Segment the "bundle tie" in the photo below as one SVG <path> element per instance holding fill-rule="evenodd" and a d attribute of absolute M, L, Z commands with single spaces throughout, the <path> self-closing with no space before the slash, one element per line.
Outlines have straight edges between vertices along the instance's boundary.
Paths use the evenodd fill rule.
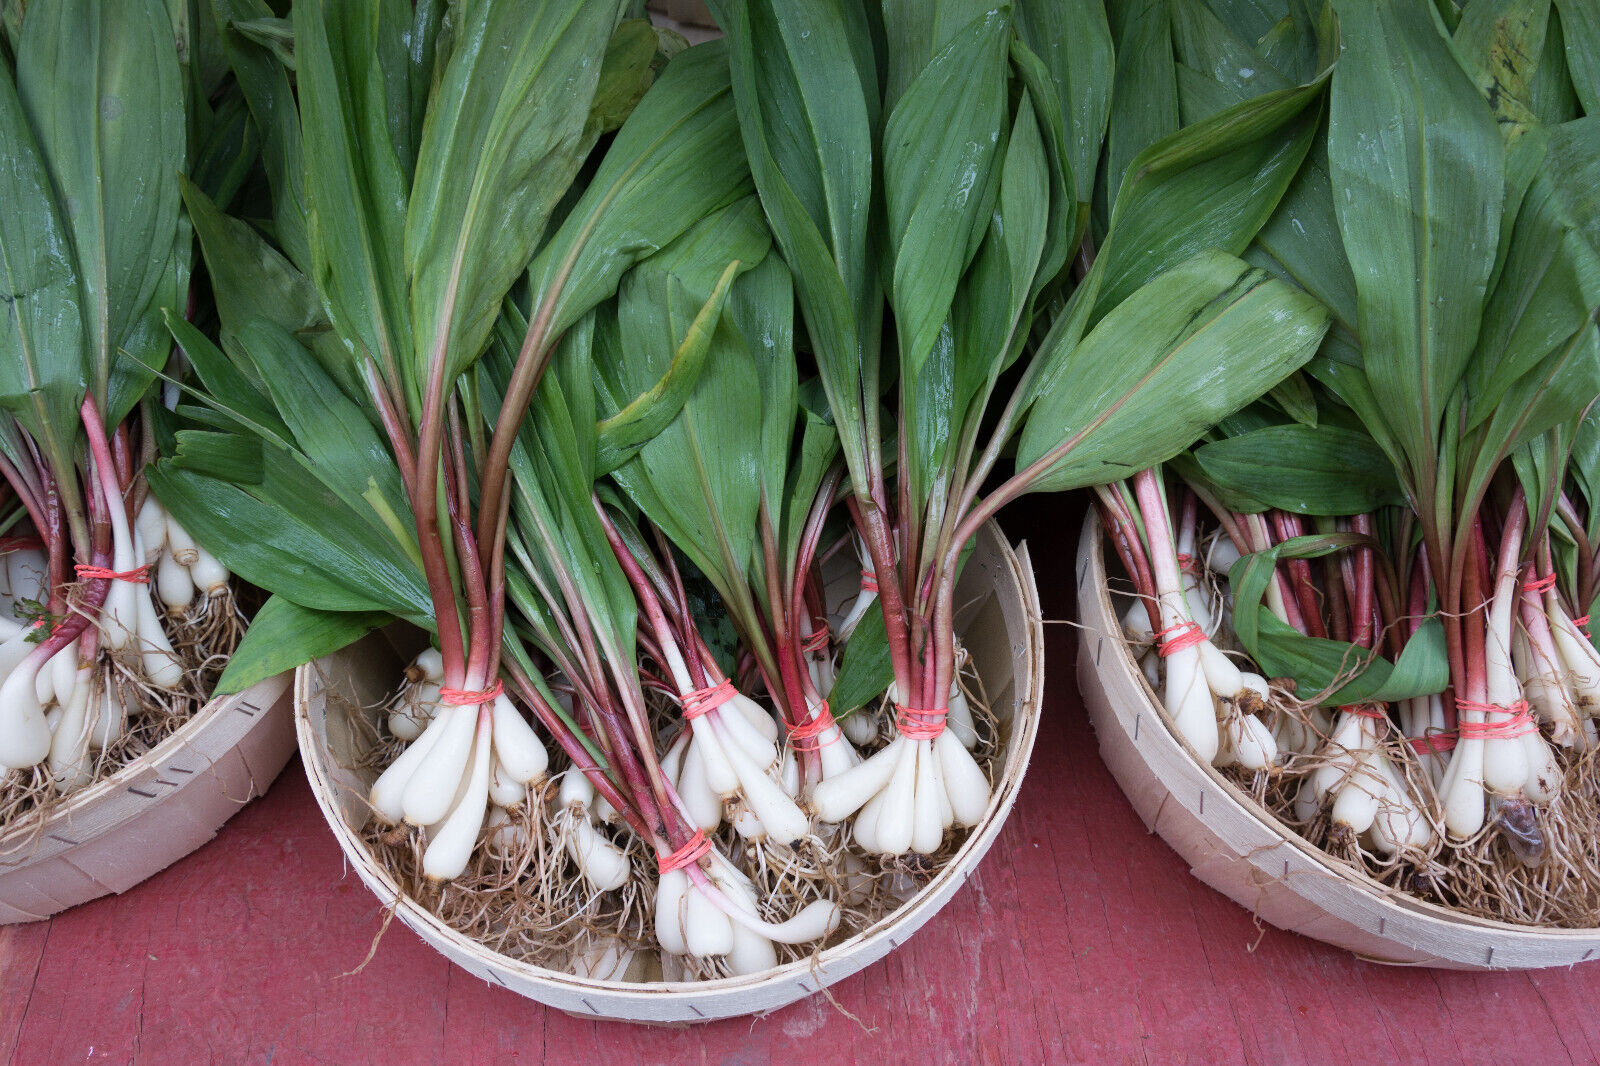
<path fill-rule="evenodd" d="M 1501 721 L 1476 723 L 1462 718 L 1458 723 L 1458 732 L 1461 739 L 1514 739 L 1538 731 L 1539 725 L 1529 713 L 1529 703 L 1524 699 L 1517 700 L 1509 707 L 1461 699 L 1456 699 L 1458 710 L 1466 711 L 1470 710 L 1485 713 L 1498 712 L 1507 713 L 1510 717 Z"/>
<path fill-rule="evenodd" d="M 1166 657 L 1178 651 L 1204 642 L 1207 638 L 1204 630 L 1199 624 L 1191 620 L 1181 622 L 1158 631 L 1153 635 L 1158 647 L 1158 652 L 1161 657 Z"/>
<path fill-rule="evenodd" d="M 77 577 L 88 580 L 118 580 L 141 584 L 149 584 L 150 565 L 142 565 L 130 570 L 120 572 L 108 568 L 85 564 L 78 564 L 74 567 Z"/>
<path fill-rule="evenodd" d="M 1194 575 L 1198 575 L 1199 569 L 1195 563 L 1194 557 L 1188 553 L 1177 553 L 1176 558 L 1180 571 Z"/>
<path fill-rule="evenodd" d="M 503 682 L 497 678 L 493 685 L 481 690 L 471 690 L 447 688 L 440 688 L 441 703 L 452 706 L 469 706 L 480 705 L 494 701 L 502 694 L 504 689 Z"/>
<path fill-rule="evenodd" d="M 1553 588 L 1556 582 L 1556 574 L 1553 572 L 1530 582 L 1524 583 L 1522 587 L 1526 591 L 1536 593 L 1543 593 Z"/>
<path fill-rule="evenodd" d="M 703 830 L 697 829 L 692 837 L 681 847 L 658 857 L 658 871 L 663 875 L 697 864 L 711 849 L 713 843 L 706 836 Z"/>
<path fill-rule="evenodd" d="M 1455 734 L 1450 731 L 1443 730 L 1419 736 L 1405 738 L 1408 745 L 1417 755 L 1434 754 L 1443 754 L 1454 749 L 1457 743 Z"/>
<path fill-rule="evenodd" d="M 819 751 L 821 747 L 837 739 L 838 733 L 824 741 L 819 739 L 820 735 L 835 725 L 828 702 L 824 699 L 817 708 L 815 716 L 791 728 L 788 733 L 792 749 L 798 752 L 812 752 Z"/>
<path fill-rule="evenodd" d="M 823 626 L 812 633 L 802 644 L 801 651 L 805 654 L 820 654 L 828 649 L 831 639 L 831 635 L 828 627 Z"/>
<path fill-rule="evenodd" d="M 1338 709 L 1354 717 L 1378 720 L 1387 720 L 1387 714 L 1382 708 L 1375 704 L 1358 704 L 1342 706 Z"/>
<path fill-rule="evenodd" d="M 896 727 L 901 735 L 912 740 L 936 740 L 944 731 L 948 708 L 912 708 L 896 704 Z"/>
<path fill-rule="evenodd" d="M 864 569 L 860 571 L 860 588 L 862 593 L 871 594 L 876 594 L 880 591 L 874 572 Z"/>
<path fill-rule="evenodd" d="M 737 691 L 731 680 L 725 679 L 716 685 L 694 690 L 684 695 L 681 699 L 682 717 L 687 720 L 698 718 L 727 702 L 736 695 Z"/>
<path fill-rule="evenodd" d="M 1586 614 L 1580 617 L 1571 619 L 1574 625 L 1582 631 L 1587 638 L 1591 636 L 1586 628 L 1590 621 L 1590 615 Z"/>

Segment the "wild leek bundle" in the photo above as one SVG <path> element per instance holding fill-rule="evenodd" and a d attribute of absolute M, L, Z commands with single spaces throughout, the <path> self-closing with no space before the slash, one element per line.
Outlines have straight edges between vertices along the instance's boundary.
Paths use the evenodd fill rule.
<path fill-rule="evenodd" d="M 1159 647 L 1168 711 L 1199 757 L 1249 774 L 1270 805 L 1310 838 L 1423 895 L 1479 914 L 1538 924 L 1594 925 L 1600 886 L 1590 866 L 1597 785 L 1590 714 L 1600 661 L 1582 627 L 1595 593 L 1586 501 L 1593 456 L 1586 414 L 1600 393 L 1600 344 L 1593 321 L 1600 304 L 1600 204 L 1594 199 L 1600 128 L 1580 113 L 1586 71 L 1558 47 L 1564 22 L 1551 13 L 1528 22 L 1529 48 L 1504 69 L 1493 9 L 1470 5 L 1448 34 L 1423 10 L 1335 4 L 1344 50 L 1333 76 L 1325 145 L 1251 255 L 1319 295 L 1337 318 L 1297 403 L 1257 408 L 1225 425 L 1178 467 L 1193 490 L 1180 510 L 1165 505 L 1159 475 L 1142 475 L 1133 493 L 1105 493 L 1102 506 L 1120 553 L 1150 607 L 1127 620 Z M 1236 641 L 1263 673 L 1239 690 L 1236 669 L 1215 647 Z M 1197 498 L 1224 534 L 1220 558 L 1196 518 Z M 1206 572 L 1228 571 L 1232 597 L 1208 594 Z"/>
<path fill-rule="evenodd" d="M 8 817 L 56 792 L 70 792 L 146 749 L 203 703 L 243 624 L 230 591 L 228 570 L 194 541 L 146 490 L 142 468 L 172 424 L 156 386 L 173 344 L 161 316 L 185 305 L 192 234 L 182 212 L 176 180 L 213 141 L 190 144 L 185 79 L 167 6 L 155 0 L 122 3 L 66 0 L 30 5 L 10 38 L 17 64 L 0 82 L 0 263 L 4 264 L 6 316 L 0 331 L 0 472 L 4 472 L 6 617 L 0 621 L 0 764 L 10 771 L 4 803 Z"/>

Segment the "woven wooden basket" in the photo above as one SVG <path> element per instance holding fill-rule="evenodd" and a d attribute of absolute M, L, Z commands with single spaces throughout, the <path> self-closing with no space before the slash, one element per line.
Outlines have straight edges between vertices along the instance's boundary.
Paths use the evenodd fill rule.
<path fill-rule="evenodd" d="M 289 705 L 290 675 L 285 673 L 236 695 L 214 699 L 170 737 L 111 776 L 81 791 L 42 821 L 30 819 L 0 835 L 0 924 L 39 920 L 98 897 L 127 890 L 207 843 L 236 811 L 266 790 L 294 752 L 294 733 Z"/>
<path fill-rule="evenodd" d="M 1043 635 L 1032 574 L 1025 547 L 1014 552 L 992 522 L 982 532 L 957 589 L 958 627 L 1002 724 L 1002 767 L 986 818 L 976 826 L 956 856 L 922 892 L 871 929 L 805 960 L 758 975 L 707 982 L 636 984 L 582 979 L 504 957 L 455 931 L 402 893 L 391 874 L 377 863 L 358 836 L 369 815 L 364 800 L 373 775 L 352 773 L 360 732 L 350 727 L 351 707 L 374 708 L 395 685 L 404 663 L 380 634 L 300 671 L 296 680 L 296 721 L 303 759 L 313 791 L 348 860 L 367 886 L 425 941 L 477 977 L 577 1015 L 659 1024 L 689 1023 L 774 1010 L 812 994 L 865 968 L 905 941 L 949 900 L 993 843 L 1015 799 L 1036 734 L 1043 687 Z"/>
<path fill-rule="evenodd" d="M 1091 513 L 1082 532 L 1078 566 L 1078 607 L 1082 628 L 1078 677 L 1104 760 L 1148 828 L 1158 834 L 1188 862 L 1195 876 L 1273 925 L 1337 945 L 1371 961 L 1459 969 L 1515 969 L 1565 965 L 1600 957 L 1600 930 L 1536 929 L 1465 915 L 1388 889 L 1292 833 L 1209 765 L 1202 765 L 1173 731 L 1164 707 L 1147 682 L 1122 635 L 1119 610 L 1108 587 L 1103 535 L 1098 519 Z"/>

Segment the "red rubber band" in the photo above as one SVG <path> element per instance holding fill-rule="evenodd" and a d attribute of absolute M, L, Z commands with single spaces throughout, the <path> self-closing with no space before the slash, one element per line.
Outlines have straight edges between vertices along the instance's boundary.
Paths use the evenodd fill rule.
<path fill-rule="evenodd" d="M 682 697 L 681 702 L 683 716 L 687 721 L 700 717 L 725 703 L 738 693 L 731 680 L 725 679 L 717 684 L 706 688 L 694 690 Z"/>
<path fill-rule="evenodd" d="M 78 577 L 88 580 L 119 580 L 141 584 L 148 584 L 150 565 L 143 565 L 128 571 L 120 572 L 106 568 L 84 564 L 77 564 L 74 569 Z"/>
<path fill-rule="evenodd" d="M 831 641 L 831 633 L 825 625 L 811 634 L 801 645 L 801 652 L 807 654 L 817 654 L 827 650 Z"/>
<path fill-rule="evenodd" d="M 683 869 L 696 863 L 711 850 L 712 843 L 702 830 L 697 829 L 693 836 L 681 847 L 674 851 L 658 856 L 658 868 L 660 875 Z"/>
<path fill-rule="evenodd" d="M 792 750 L 806 752 L 817 751 L 826 744 L 831 743 L 838 738 L 838 733 L 824 741 L 819 739 L 821 734 L 834 727 L 835 722 L 827 701 L 823 700 L 818 707 L 814 717 L 791 728 L 789 734 Z"/>
<path fill-rule="evenodd" d="M 1461 739 L 1513 739 L 1538 731 L 1538 722 L 1529 713 L 1529 703 L 1525 700 L 1519 699 L 1509 707 L 1458 699 L 1457 706 L 1459 710 L 1474 710 L 1487 714 L 1493 712 L 1509 713 L 1510 717 L 1500 721 L 1476 723 L 1463 719 L 1458 722 L 1458 732 Z"/>
<path fill-rule="evenodd" d="M 874 572 L 864 569 L 860 571 L 860 589 L 862 593 L 875 594 L 879 593 L 879 586 Z"/>
<path fill-rule="evenodd" d="M 440 688 L 441 703 L 453 706 L 472 706 L 491 702 L 500 696 L 504 689 L 503 683 L 497 679 L 492 686 L 479 691 L 448 688 Z"/>
<path fill-rule="evenodd" d="M 1591 635 L 1586 628 L 1590 621 L 1590 615 L 1586 614 L 1580 617 L 1572 619 L 1573 624 L 1581 630 L 1587 638 Z"/>
<path fill-rule="evenodd" d="M 1556 584 L 1556 576 L 1553 572 L 1531 582 L 1524 583 L 1522 587 L 1526 591 L 1540 593 L 1550 590 Z"/>
<path fill-rule="evenodd" d="M 1193 556 L 1188 553 L 1177 553 L 1176 558 L 1180 571 L 1196 575 L 1199 573 L 1199 568 L 1196 564 Z"/>
<path fill-rule="evenodd" d="M 1156 632 L 1154 637 L 1158 645 L 1158 655 L 1166 657 L 1178 651 L 1201 643 L 1208 639 L 1202 627 L 1194 621 L 1184 621 Z"/>
<path fill-rule="evenodd" d="M 1447 731 L 1439 731 L 1419 736 L 1406 738 L 1406 742 L 1416 754 L 1442 754 L 1453 750 L 1456 746 L 1457 741 L 1454 733 Z"/>
<path fill-rule="evenodd" d="M 912 740 L 935 740 L 944 732 L 948 708 L 910 708 L 896 704 L 896 726 L 901 735 Z"/>
<path fill-rule="evenodd" d="M 1387 712 L 1375 704 L 1358 704 L 1354 705 L 1341 706 L 1339 710 L 1352 716 L 1377 720 L 1387 720 Z"/>

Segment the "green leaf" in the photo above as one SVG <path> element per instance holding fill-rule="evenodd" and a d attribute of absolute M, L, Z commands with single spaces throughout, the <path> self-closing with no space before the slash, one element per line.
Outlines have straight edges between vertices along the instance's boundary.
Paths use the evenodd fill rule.
<path fill-rule="evenodd" d="M 837 426 L 852 427 L 840 435 L 851 476 L 859 482 L 866 476 L 866 446 L 857 430 L 865 417 L 862 376 L 875 375 L 881 301 L 869 249 L 878 76 L 860 51 L 851 18 L 834 5 L 796 5 L 766 0 L 729 0 L 712 4 L 728 40 L 734 94 L 750 168 L 776 241 L 793 274 L 810 341 Z"/>
<path fill-rule="evenodd" d="M 675 351 L 669 367 L 656 384 L 630 401 L 616 413 L 605 418 L 599 423 L 596 461 L 597 473 L 606 473 L 618 468 L 663 431 L 677 417 L 695 389 L 711 348 L 711 340 L 739 263 L 729 263 L 716 288 L 701 308 Z"/>
<path fill-rule="evenodd" d="M 1404 503 L 1404 496 L 1387 455 L 1364 433 L 1335 426 L 1278 425 L 1231 437 L 1199 447 L 1194 455 L 1208 479 L 1225 491 L 1243 494 L 1267 507 L 1308 515 L 1346 515 L 1363 513 L 1384 505 Z"/>
<path fill-rule="evenodd" d="M 863 707 L 885 692 L 894 677 L 880 601 L 875 600 L 862 617 L 853 631 L 842 656 L 839 672 L 829 698 L 833 712 L 838 718 Z"/>
<path fill-rule="evenodd" d="M 1105 153 L 1105 174 L 1108 197 L 1123 185 L 1136 157 L 1152 145 L 1178 131 L 1181 124 L 1169 8 L 1170 0 L 1135 0 L 1123 6 L 1126 12 L 1117 40 L 1117 56 Z"/>
<path fill-rule="evenodd" d="M 1114 64 L 1111 34 L 1103 4 L 1095 0 L 1024 0 L 1013 7 L 1018 35 L 1043 61 L 1055 85 L 1065 125 L 1066 152 L 1078 201 L 1087 204 L 1093 185 L 1110 110 Z"/>
<path fill-rule="evenodd" d="M 1321 557 L 1368 541 L 1355 534 L 1294 537 L 1264 552 L 1247 555 L 1234 564 L 1229 577 L 1235 594 L 1234 629 L 1240 643 L 1268 677 L 1294 677 L 1302 700 L 1322 694 L 1321 702 L 1332 706 L 1363 702 L 1386 702 L 1442 692 L 1450 682 L 1443 627 L 1437 618 L 1428 618 L 1406 644 L 1399 659 L 1393 663 L 1374 652 L 1349 643 L 1305 636 L 1263 607 L 1264 594 L 1280 559 Z"/>
<path fill-rule="evenodd" d="M 1306 86 L 1269 93 L 1245 101 L 1151 145 L 1133 161 L 1116 199 L 1109 233 L 1099 254 L 1106 264 L 1099 308 L 1108 309 L 1167 267 L 1209 247 L 1240 255 L 1270 216 L 1304 160 L 1315 132 L 1324 82 L 1319 80 Z"/>
<path fill-rule="evenodd" d="M 390 616 L 380 612 L 330 612 L 303 607 L 275 594 L 253 616 L 243 639 L 235 650 L 216 686 L 217 695 L 241 692 L 262 681 L 344 648 L 374 629 L 390 621 Z"/>
<path fill-rule="evenodd" d="M 1355 281 L 1362 350 L 1379 355 L 1366 361 L 1365 372 L 1410 463 L 1426 468 L 1437 459 L 1445 408 L 1471 358 L 1498 239 L 1504 179 L 1504 150 L 1494 117 L 1454 58 L 1422 4 L 1335 0 L 1346 48 L 1332 79 L 1329 146 L 1334 205 Z"/>
<path fill-rule="evenodd" d="M 179 197 L 175 178 L 186 162 L 186 128 L 182 81 L 170 17 L 162 0 L 61 0 L 55 3 L 31 5 L 24 21 L 17 73 L 18 93 L 48 167 L 77 259 L 91 385 L 107 424 L 117 424 L 149 383 L 148 374 L 128 381 L 115 397 L 110 394 L 117 354 L 143 326 L 164 283 L 170 284 L 179 227 Z"/>
<path fill-rule="evenodd" d="M 434 624 L 432 606 L 420 568 L 400 550 L 389 534 L 346 505 L 333 490 L 320 481 L 304 457 L 264 443 L 262 482 L 246 486 L 229 484 L 182 469 L 167 459 L 148 467 L 146 475 L 153 492 L 198 542 L 244 579 L 272 593 L 280 593 L 306 606 L 333 611 L 383 611 L 426 627 Z"/>
<path fill-rule="evenodd" d="M 0 402 L 47 451 L 54 469 L 69 468 L 78 413 L 86 381 L 79 289 L 71 246 L 51 193 L 49 182 L 10 78 L 0 78 L 0 205 L 0 296 L 7 306 L 0 338 Z"/>
<path fill-rule="evenodd" d="M 283 56 L 271 39 L 265 41 L 251 28 L 269 21 L 276 23 L 265 0 L 209 0 L 217 21 L 222 25 L 222 44 L 260 134 L 262 160 L 272 193 L 274 237 L 289 259 L 305 271 L 312 269 L 306 230 L 307 199 L 304 157 L 300 120 Z"/>
<path fill-rule="evenodd" d="M 610 0 L 561 1 L 486 0 L 463 9 L 441 82 L 431 97 L 405 223 L 405 264 L 411 287 L 412 332 L 417 345 L 418 381 L 437 360 L 444 360 L 444 382 L 452 381 L 481 353 L 510 285 L 526 268 L 553 208 L 565 192 L 593 141 L 584 134 L 602 59 L 618 9 Z"/>
<path fill-rule="evenodd" d="M 1587 116 L 1600 115 L 1600 10 L 1589 0 L 1555 0 L 1555 8 L 1558 13 L 1571 81 Z"/>
<path fill-rule="evenodd" d="M 265 318 L 292 332 L 323 330 L 329 326 L 313 284 L 246 222 L 224 215 L 202 191 L 186 179 L 179 178 L 184 200 L 204 255 L 221 326 L 220 339 L 225 347 L 231 346 L 244 326 L 257 317 Z"/>
<path fill-rule="evenodd" d="M 403 248 L 408 179 L 390 132 L 390 100 L 373 18 L 356 17 L 369 0 L 299 0 L 293 11 L 304 160 L 309 272 L 331 319 L 357 365 L 371 359 L 391 381 L 403 381 L 401 365 L 408 365 L 412 348 Z"/>
<path fill-rule="evenodd" d="M 749 193 L 749 172 L 744 165 L 729 86 L 725 47 L 720 41 L 689 49 L 671 61 L 617 134 L 587 189 L 528 269 L 535 298 L 551 304 L 551 334 L 557 336 L 614 293 L 624 272 L 672 242 L 697 221 Z"/>
<path fill-rule="evenodd" d="M 915 379 L 948 315 L 954 291 L 986 223 L 990 205 L 984 194 L 1005 123 L 1007 42 L 1011 29 L 1003 10 L 986 12 L 956 33 L 912 80 L 887 120 L 884 132 L 884 184 L 893 272 L 888 294 L 895 313 L 902 375 Z"/>
<path fill-rule="evenodd" d="M 1068 353 L 1042 352 L 1038 358 L 1061 362 L 1046 374 L 1018 446 L 1018 468 L 1025 468 L 1075 441 L 1063 457 L 1053 463 L 1034 487 L 1045 491 L 1107 483 L 1158 464 L 1181 451 L 1219 419 L 1259 397 L 1311 357 L 1328 326 L 1327 312 L 1310 297 L 1225 253 L 1202 253 L 1142 287 L 1109 314 Z"/>

